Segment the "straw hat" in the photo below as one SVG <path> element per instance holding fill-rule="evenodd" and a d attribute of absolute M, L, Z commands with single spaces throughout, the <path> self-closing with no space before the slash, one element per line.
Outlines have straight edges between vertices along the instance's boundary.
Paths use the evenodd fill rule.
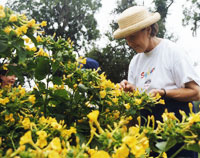
<path fill-rule="evenodd" d="M 158 12 L 154 13 L 150 13 L 145 7 L 141 6 L 135 6 L 131 7 L 122 12 L 118 19 L 118 23 L 119 27 L 114 33 L 114 38 L 116 38 L 117 39 L 126 37 L 151 25 L 155 23 L 160 19 L 160 15 Z"/>

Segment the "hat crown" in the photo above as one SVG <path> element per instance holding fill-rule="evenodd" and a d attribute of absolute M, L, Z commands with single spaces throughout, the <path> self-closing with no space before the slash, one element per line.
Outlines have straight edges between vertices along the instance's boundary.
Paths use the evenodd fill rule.
<path fill-rule="evenodd" d="M 150 14 L 145 7 L 141 6 L 135 6 L 131 7 L 127 9 L 119 16 L 118 23 L 120 29 L 123 29 L 132 25 L 134 25 L 144 20 L 150 16 Z"/>

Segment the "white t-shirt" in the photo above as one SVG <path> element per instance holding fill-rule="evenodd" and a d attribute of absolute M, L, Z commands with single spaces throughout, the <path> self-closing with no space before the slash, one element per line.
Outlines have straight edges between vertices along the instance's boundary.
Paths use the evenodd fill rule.
<path fill-rule="evenodd" d="M 180 48 L 174 43 L 166 39 L 162 39 L 160 43 L 151 51 L 147 53 L 139 53 L 133 57 L 131 61 L 129 66 L 128 81 L 136 86 L 140 90 L 144 91 L 145 89 L 148 93 L 152 89 L 162 89 L 160 88 L 170 89 L 183 88 L 187 82 L 194 81 L 200 86 L 200 79 L 198 75 L 195 71 L 191 61 L 189 57 L 185 51 Z"/>

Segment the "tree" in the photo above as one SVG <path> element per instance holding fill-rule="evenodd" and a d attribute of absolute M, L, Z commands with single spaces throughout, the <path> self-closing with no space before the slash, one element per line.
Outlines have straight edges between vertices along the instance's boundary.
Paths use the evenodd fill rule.
<path fill-rule="evenodd" d="M 187 0 L 187 3 L 184 4 L 184 9 L 183 11 L 184 17 L 182 21 L 183 21 L 183 25 L 185 26 L 189 24 L 191 25 L 191 30 L 193 31 L 193 35 L 196 35 L 196 32 L 198 28 L 200 25 L 200 0 L 193 0 L 191 1 Z"/>
<path fill-rule="evenodd" d="M 107 44 L 104 48 L 100 49 L 94 47 L 91 52 L 86 53 L 86 56 L 94 58 L 98 61 L 99 61 L 100 66 L 107 76 L 112 82 L 118 83 L 122 80 L 127 78 L 128 72 L 128 68 L 130 61 L 135 53 L 132 49 L 131 50 L 124 39 L 120 39 L 118 40 L 114 39 L 112 34 L 118 27 L 117 23 L 113 20 L 111 24 L 110 25 L 112 29 L 112 31 L 111 32 L 107 32 L 106 35 L 109 40 Z M 112 14 L 116 14 L 120 13 L 127 8 L 131 6 L 136 5 L 135 1 L 129 0 L 118 0 L 117 3 L 117 7 L 112 12 Z"/>
<path fill-rule="evenodd" d="M 158 37 L 164 38 L 162 37 L 171 38 L 173 37 L 173 35 L 169 35 L 166 33 L 166 29 L 165 25 L 167 16 L 168 14 L 168 10 L 170 7 L 174 2 L 174 0 L 153 0 L 153 2 L 155 5 L 154 11 L 159 12 L 161 16 L 161 20 L 158 21 L 159 29 Z"/>
<path fill-rule="evenodd" d="M 81 47 L 91 43 L 91 42 L 99 37 L 99 30 L 96 29 L 97 25 L 97 21 L 94 17 L 94 15 L 101 6 L 100 0 L 83 0 L 79 1 L 75 0 L 8 0 L 7 6 L 20 13 L 25 13 L 31 16 L 29 18 L 34 18 L 36 21 L 41 22 L 44 20 L 47 21 L 48 26 L 44 28 L 47 35 L 53 35 L 55 32 L 56 40 L 60 36 L 66 39 L 69 38 L 74 42 L 75 49 L 77 50 Z"/>
<path fill-rule="evenodd" d="M 134 52 L 130 49 L 128 47 L 125 43 L 125 40 L 120 40 L 117 44 L 110 41 L 105 47 L 101 49 L 94 46 L 92 50 L 85 55 L 88 57 L 90 57 L 98 61 L 100 65 L 102 71 L 106 73 L 108 79 L 115 83 L 119 83 L 122 79 L 126 79 L 126 78 L 128 74 L 128 69 L 129 63 L 131 59 L 133 56 Z M 111 37 L 112 39 L 111 35 L 107 35 Z"/>
<path fill-rule="evenodd" d="M 122 81 L 123 79 L 127 79 L 128 73 L 128 67 L 130 62 L 132 58 L 136 53 L 131 49 L 129 47 L 124 39 L 119 39 L 117 40 L 113 38 L 112 34 L 118 27 L 117 23 L 114 20 L 110 25 L 112 29 L 112 32 L 107 32 L 106 35 L 108 37 L 109 41 L 107 45 L 103 48 L 101 49 L 94 47 L 91 51 L 86 54 L 86 56 L 94 58 L 99 61 L 102 70 L 106 72 L 106 74 L 110 80 L 116 83 Z M 150 8 L 153 12 L 158 11 L 161 15 L 162 21 L 161 19 L 159 23 L 160 31 L 158 35 L 159 37 L 163 37 L 165 36 L 168 38 L 174 37 L 172 35 L 170 36 L 167 35 L 166 32 L 165 24 L 168 11 L 169 7 L 173 4 L 173 0 L 154 0 L 153 3 L 156 6 L 151 6 Z M 134 1 L 130 0 L 118 0 L 117 2 L 117 6 L 112 12 L 112 14 L 118 14 L 122 12 L 127 8 L 138 4 Z"/>

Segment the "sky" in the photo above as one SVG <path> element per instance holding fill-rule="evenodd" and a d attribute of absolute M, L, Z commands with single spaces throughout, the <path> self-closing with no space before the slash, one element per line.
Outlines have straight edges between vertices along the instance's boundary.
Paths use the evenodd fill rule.
<path fill-rule="evenodd" d="M 192 36 L 192 32 L 189 27 L 183 27 L 182 24 L 182 17 L 183 19 L 182 10 L 182 5 L 187 1 L 185 0 L 178 1 L 176 0 L 170 8 L 168 14 L 169 12 L 166 23 L 167 32 L 170 33 L 168 34 L 173 33 L 178 39 L 176 42 L 183 47 L 197 64 L 198 62 L 199 75 L 200 73 L 200 43 L 199 45 L 200 39 L 200 33 L 197 33 L 197 36 L 195 37 Z M 116 0 L 102 0 L 102 7 L 99 11 L 95 16 L 97 19 L 98 23 L 98 27 L 100 31 L 102 34 L 111 29 L 109 25 L 113 19 L 116 20 L 118 16 L 111 16 L 110 13 L 113 8 L 116 7 L 116 3 L 115 5 Z M 143 4 L 147 7 L 151 5 L 151 0 L 146 1 L 142 0 L 137 0 L 139 4 Z M 99 42 L 100 47 L 102 47 L 106 45 L 106 38 L 102 38 Z M 0 0 L 0 4 L 3 5 L 5 4 L 7 0 Z"/>

